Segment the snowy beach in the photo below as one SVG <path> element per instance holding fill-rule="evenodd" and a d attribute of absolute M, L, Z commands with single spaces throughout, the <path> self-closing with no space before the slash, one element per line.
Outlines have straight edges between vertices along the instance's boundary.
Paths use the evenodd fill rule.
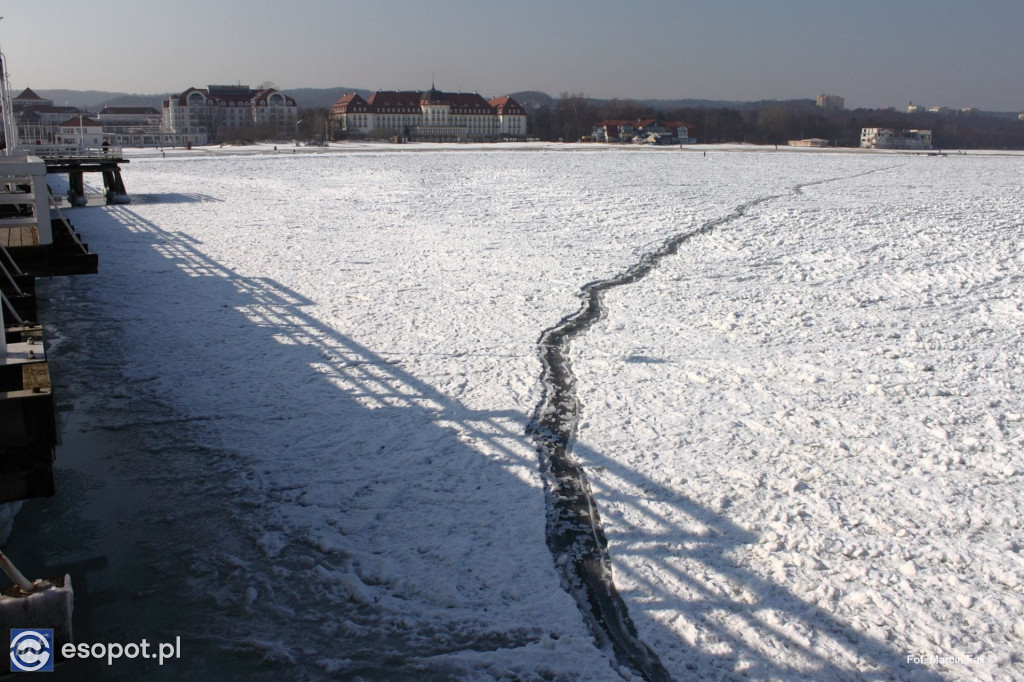
<path fill-rule="evenodd" d="M 587 474 L 608 543 L 615 581 L 640 636 L 674 679 L 1015 679 L 1024 671 L 1024 576 L 1021 479 L 1024 474 L 1024 154 L 925 155 L 735 148 L 648 149 L 569 145 L 404 146 L 338 146 L 140 151 L 123 170 L 132 205 L 68 210 L 68 216 L 100 257 L 100 275 L 45 284 L 57 337 L 49 355 L 60 373 L 97 372 L 116 384 L 114 406 L 77 377 L 75 425 L 88 430 L 91 417 L 113 434 L 139 429 L 142 446 L 117 453 L 119 470 L 160 513 L 127 524 L 161 560 L 158 573 L 135 606 L 203 614 L 201 623 L 153 618 L 203 654 L 181 664 L 198 674 L 231 666 L 239 678 L 617 680 L 631 675 L 590 633 L 546 546 L 546 492 L 529 424 L 544 395 L 538 339 L 579 307 L 582 286 L 618 276 L 672 238 L 693 233 L 641 280 L 605 292 L 603 317 L 569 346 L 581 413 L 572 452 Z M 77 345 L 109 348 L 109 364 L 60 369 L 62 348 L 101 363 L 99 352 Z M 173 547 L 142 530 L 162 524 Z"/>

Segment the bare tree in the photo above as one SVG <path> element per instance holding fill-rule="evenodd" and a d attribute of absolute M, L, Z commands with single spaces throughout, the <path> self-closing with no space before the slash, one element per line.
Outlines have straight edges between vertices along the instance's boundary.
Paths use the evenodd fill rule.
<path fill-rule="evenodd" d="M 197 122 L 199 126 L 205 128 L 209 142 L 214 142 L 219 141 L 222 125 L 222 116 L 219 107 L 212 100 L 207 100 L 206 105 L 198 113 Z"/>
<path fill-rule="evenodd" d="M 594 127 L 599 121 L 598 112 L 587 96 L 581 93 L 577 94 L 563 93 L 555 104 L 555 131 L 563 141 L 579 141 L 582 137 L 591 133 Z"/>
<path fill-rule="evenodd" d="M 299 114 L 298 134 L 301 139 L 311 139 L 322 140 L 329 139 L 328 130 L 328 109 L 300 109 Z"/>
<path fill-rule="evenodd" d="M 653 113 L 649 107 L 642 105 L 634 100 L 613 98 L 605 103 L 599 110 L 599 115 L 602 120 L 634 120 L 638 118 L 643 118 L 650 117 Z"/>
<path fill-rule="evenodd" d="M 786 142 L 788 138 L 793 137 L 795 116 L 791 110 L 782 106 L 773 106 L 761 110 L 758 116 L 757 127 L 763 142 L 773 143 L 777 144 Z"/>

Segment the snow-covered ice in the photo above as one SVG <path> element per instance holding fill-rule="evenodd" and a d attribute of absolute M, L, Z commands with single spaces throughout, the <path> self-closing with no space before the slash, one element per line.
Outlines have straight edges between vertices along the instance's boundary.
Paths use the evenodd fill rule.
<path fill-rule="evenodd" d="M 161 461 L 169 478 L 214 477 L 189 493 L 219 502 L 231 540 L 196 536 L 188 549 L 189 602 L 210 601 L 221 614 L 204 632 L 232 651 L 267 659 L 302 678 L 621 679 L 625 673 L 595 643 L 560 581 L 545 541 L 545 496 L 528 424 L 541 395 L 539 334 L 578 308 L 581 286 L 620 274 L 672 236 L 702 230 L 641 281 L 605 293 L 606 315 L 570 349 L 583 411 L 574 453 L 587 470 L 609 542 L 616 582 L 642 637 L 676 679 L 1011 679 L 1023 669 L 1024 562 L 1021 557 L 1024 309 L 1024 156 L 874 154 L 751 149 L 637 149 L 569 146 L 471 147 L 367 145 L 285 153 L 202 150 L 139 153 L 123 170 L 133 205 L 70 210 L 69 216 L 101 258 L 100 276 L 54 284 L 53 308 L 88 301 L 91 315 L 117 321 L 124 383 L 166 405 L 211 458 L 208 473 Z"/>

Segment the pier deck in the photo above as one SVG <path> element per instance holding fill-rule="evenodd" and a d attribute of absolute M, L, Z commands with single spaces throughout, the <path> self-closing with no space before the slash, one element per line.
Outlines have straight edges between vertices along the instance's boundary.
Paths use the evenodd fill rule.
<path fill-rule="evenodd" d="M 3 436 L 4 448 L 0 457 L 0 502 L 54 495 L 54 485 L 52 473 L 53 449 L 57 441 L 55 409 L 41 328 L 36 325 L 5 329 L 6 352 L 0 363 L 0 432 Z"/>
<path fill-rule="evenodd" d="M 38 277 L 66 275 L 94 274 L 98 272 L 98 256 L 88 251 L 88 245 L 82 242 L 80 237 L 66 220 L 55 218 L 52 222 L 52 231 L 53 243 L 46 245 L 40 244 L 36 226 L 0 226 L 0 244 L 11 256 L 23 272 Z"/>
<path fill-rule="evenodd" d="M 0 503 L 53 495 L 55 490 L 52 470 L 55 446 L 58 439 L 54 400 L 41 327 L 32 322 L 36 319 L 35 277 L 97 273 L 98 261 L 64 217 L 50 193 L 46 181 L 47 168 L 39 157 L 27 156 L 23 158 L 8 157 L 0 162 Z M 104 171 L 105 183 L 110 188 L 115 187 L 114 178 Z M 81 186 L 81 171 L 76 178 Z"/>
<path fill-rule="evenodd" d="M 0 245 L 8 249 L 24 247 L 39 247 L 39 240 L 37 227 L 34 225 L 16 226 L 0 226 Z"/>
<path fill-rule="evenodd" d="M 119 204 L 130 203 L 121 175 L 120 165 L 130 163 L 124 157 L 121 148 L 107 147 L 97 149 L 55 145 L 31 146 L 31 153 L 45 162 L 47 173 L 68 175 L 70 188 L 69 193 L 69 201 L 74 205 L 85 205 L 85 197 L 83 178 L 83 173 L 102 173 L 107 204 Z"/>

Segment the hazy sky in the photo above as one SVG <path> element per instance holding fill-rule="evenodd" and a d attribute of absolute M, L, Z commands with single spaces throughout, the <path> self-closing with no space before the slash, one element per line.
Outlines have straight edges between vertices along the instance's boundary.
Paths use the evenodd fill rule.
<path fill-rule="evenodd" d="M 598 98 L 692 98 L 742 100 L 808 98 L 823 93 L 843 95 L 849 108 L 921 104 L 1024 112 L 1024 0 L 411 0 L 176 0 L 169 2 L 110 0 L 0 0 L 0 47 L 7 56 L 12 87 L 91 89 L 153 94 L 218 83 L 258 85 L 269 80 L 280 88 L 348 86 L 373 89 L 426 89 L 434 76 L 438 89 L 472 91 L 491 96 L 522 90 L 583 93 Z"/>

